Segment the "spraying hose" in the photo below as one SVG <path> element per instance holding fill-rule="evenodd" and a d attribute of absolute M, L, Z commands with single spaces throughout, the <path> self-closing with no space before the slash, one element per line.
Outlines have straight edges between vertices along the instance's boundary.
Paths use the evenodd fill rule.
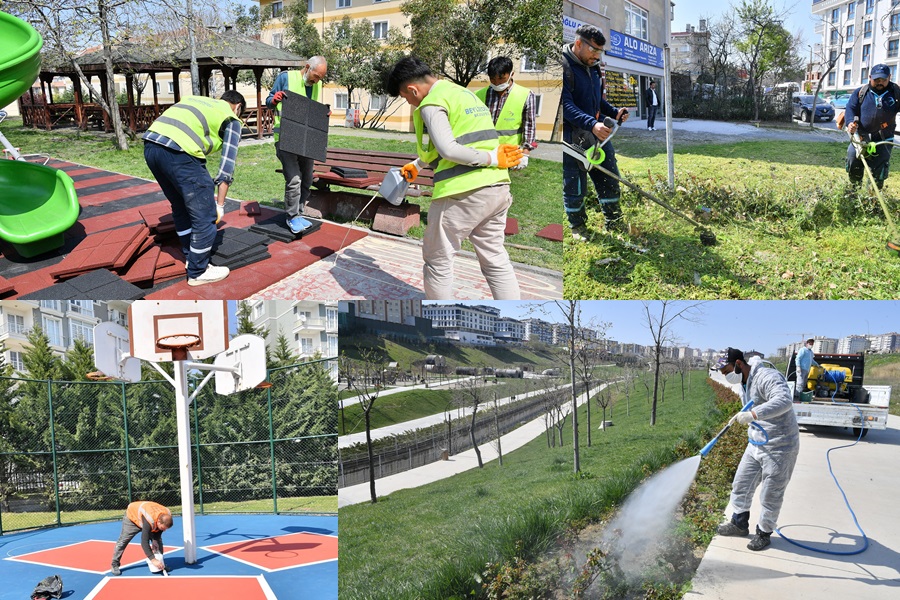
<path fill-rule="evenodd" d="M 754 403 L 752 400 L 746 403 L 741 410 L 732 417 L 721 431 L 709 442 L 701 449 L 699 453 L 701 457 L 706 457 L 721 437 L 723 435 L 728 431 L 735 421 L 740 413 L 749 411 L 752 407 Z M 754 421 L 750 425 L 761 431 L 765 437 L 765 440 L 761 442 L 757 442 L 751 439 L 748 443 L 759 446 L 768 443 L 768 434 L 759 424 Z"/>
<path fill-rule="evenodd" d="M 830 474 L 842 496 L 846 506 L 850 513 L 857 529 L 863 537 L 863 546 L 859 549 L 848 551 L 839 551 L 827 550 L 810 546 L 796 541 L 783 534 L 778 527 L 775 530 L 780 536 L 788 542 L 799 547 L 812 551 L 826 554 L 846 556 L 859 554 L 865 551 L 869 545 L 869 541 L 863 529 L 862 529 L 845 493 L 834 473 L 830 458 L 830 453 L 834 450 L 852 447 L 859 443 L 865 428 L 860 427 L 860 431 L 859 436 L 856 441 L 851 444 L 834 447 L 829 449 L 826 453 L 826 458 Z M 859 413 L 862 425 L 863 419 L 862 412 L 858 406 L 854 406 Z"/>
<path fill-rule="evenodd" d="M 900 256 L 900 235 L 886 204 L 865 156 L 871 150 L 875 150 L 882 142 L 871 144 L 864 144 L 858 134 L 851 134 L 847 131 L 852 143 L 862 163 L 874 190 L 878 201 L 885 216 L 888 226 L 890 237 L 886 245 L 887 249 L 899 256 Z M 858 124 L 859 118 L 857 117 L 853 120 Z"/>

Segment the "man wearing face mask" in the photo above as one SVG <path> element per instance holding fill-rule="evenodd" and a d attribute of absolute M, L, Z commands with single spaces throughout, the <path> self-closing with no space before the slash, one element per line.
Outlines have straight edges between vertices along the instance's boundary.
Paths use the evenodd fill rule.
<path fill-rule="evenodd" d="M 791 477 L 799 450 L 799 431 L 793 407 L 792 395 L 787 382 L 780 372 L 766 366 L 757 356 L 746 361 L 741 350 L 729 348 L 721 361 L 720 371 L 729 383 L 744 385 L 743 402 L 754 401 L 752 408 L 737 415 L 736 420 L 739 424 L 748 426 L 749 441 L 734 477 L 731 496 L 731 505 L 734 511 L 730 520 L 718 527 L 718 534 L 725 536 L 747 536 L 749 532 L 750 507 L 756 488 L 761 485 L 760 496 L 761 509 L 755 534 L 747 545 L 748 549 L 758 551 L 770 546 L 770 537 L 776 526 L 786 489 Z M 751 421 L 763 429 L 765 435 L 755 426 L 750 426 Z"/>
<path fill-rule="evenodd" d="M 536 146 L 535 96 L 530 90 L 514 83 L 512 78 L 513 62 L 509 57 L 497 56 L 488 63 L 487 69 L 490 85 L 475 92 L 479 99 L 487 105 L 498 133 L 501 144 L 514 144 L 523 149 L 523 156 L 519 163 L 511 170 L 520 170 L 527 167 L 530 153 Z"/>
<path fill-rule="evenodd" d="M 872 67 L 868 85 L 859 88 L 850 94 L 844 114 L 844 118 L 849 134 L 858 133 L 864 145 L 870 142 L 892 141 L 895 134 L 896 118 L 900 108 L 900 87 L 890 81 L 890 70 L 885 64 L 879 64 Z M 875 147 L 874 153 L 869 154 L 867 149 L 863 149 L 863 155 L 880 190 L 888 174 L 892 148 L 892 144 L 880 144 Z M 851 184 L 857 187 L 861 184 L 865 175 L 865 168 L 855 146 L 851 142 L 847 152 L 846 166 Z"/>
<path fill-rule="evenodd" d="M 208 264 L 216 234 L 216 225 L 223 215 L 226 195 L 233 178 L 242 126 L 240 119 L 246 105 L 244 97 L 235 90 L 228 90 L 219 100 L 198 96 L 188 96 L 168 109 L 153 122 L 144 136 L 144 155 L 148 166 L 172 206 L 174 222 L 187 263 L 188 285 L 196 286 L 219 281 L 229 276 L 229 268 Z M 221 162 L 217 176 L 213 181 L 206 168 L 206 157 L 222 148 Z"/>
<path fill-rule="evenodd" d="M 287 225 L 293 233 L 298 234 L 310 227 L 312 223 L 300 216 L 310 195 L 310 190 L 313 179 L 314 159 L 300 156 L 281 150 L 279 145 L 281 112 L 279 106 L 288 91 L 305 96 L 320 103 L 323 81 L 327 74 L 327 62 L 323 56 L 313 56 L 307 62 L 301 71 L 286 71 L 279 74 L 266 100 L 266 105 L 274 111 L 274 137 L 277 156 L 281 163 L 285 184 L 284 202 L 287 215 Z"/>
<path fill-rule="evenodd" d="M 418 159 L 401 167 L 401 172 L 408 181 L 413 181 L 425 165 L 431 165 L 434 171 L 432 200 L 428 213 L 428 223 L 423 239 L 423 278 L 426 298 L 447 300 L 453 298 L 453 261 L 465 238 L 472 243 L 482 272 L 495 299 L 519 299 L 519 286 L 504 245 L 507 212 L 512 202 L 508 169 L 517 166 L 523 153 L 516 145 L 500 143 L 488 109 L 472 92 L 449 81 L 436 79 L 425 62 L 413 57 L 404 57 L 392 67 L 387 80 L 387 91 L 392 96 L 400 96 L 414 108 L 413 119 L 416 133 Z"/>
<path fill-rule="evenodd" d="M 565 141 L 586 149 L 598 140 L 603 142 L 613 131 L 603 124 L 604 117 L 612 117 L 621 122 L 628 119 L 628 109 L 615 107 L 605 100 L 602 56 L 607 39 L 600 29 L 592 25 L 581 25 L 576 31 L 576 40 L 563 48 L 563 80 L 562 102 L 564 121 L 563 135 Z M 585 241 L 589 234 L 586 226 L 587 216 L 584 204 L 584 198 L 587 192 L 587 174 L 581 168 L 576 159 L 564 154 L 563 159 L 563 193 L 565 210 L 574 240 Z M 621 193 L 618 181 L 593 168 L 590 173 L 606 222 L 606 230 L 625 232 L 626 228 L 619 202 Z M 614 174 L 618 174 L 615 152 L 611 144 L 604 145 L 605 159 L 600 165 Z"/>
<path fill-rule="evenodd" d="M 802 392 L 807 391 L 807 382 L 810 370 L 812 365 L 820 366 L 814 359 L 814 353 L 812 349 L 814 345 L 814 339 L 811 338 L 805 341 L 805 346 L 798 351 L 795 361 L 797 372 L 797 378 L 795 386 L 795 395 L 798 396 Z"/>

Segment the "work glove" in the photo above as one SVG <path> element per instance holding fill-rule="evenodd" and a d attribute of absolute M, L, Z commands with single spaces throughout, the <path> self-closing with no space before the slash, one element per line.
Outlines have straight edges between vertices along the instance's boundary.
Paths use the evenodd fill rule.
<path fill-rule="evenodd" d="M 512 170 L 518 171 L 526 168 L 528 164 L 529 156 L 524 153 L 517 166 L 512 167 Z"/>
<path fill-rule="evenodd" d="M 277 104 L 281 102 L 284 98 L 285 96 L 285 92 L 283 91 L 277 91 L 273 96 L 272 102 L 273 104 Z"/>
<path fill-rule="evenodd" d="M 520 163 L 521 159 L 524 155 L 522 151 L 517 145 L 511 144 L 502 144 L 489 153 L 491 161 L 490 166 L 502 169 L 508 169 L 514 167 Z"/>
<path fill-rule="evenodd" d="M 746 426 L 756 419 L 754 415 L 753 415 L 752 411 L 749 410 L 738 413 L 736 420 L 740 425 Z"/>
<path fill-rule="evenodd" d="M 224 207 L 225 206 L 219 205 L 216 201 L 216 216 L 217 214 L 216 223 L 217 224 L 220 222 L 223 217 L 225 212 Z"/>
<path fill-rule="evenodd" d="M 411 162 L 403 166 L 400 171 L 402 175 L 406 181 L 411 183 L 418 177 L 419 169 L 415 162 Z"/>

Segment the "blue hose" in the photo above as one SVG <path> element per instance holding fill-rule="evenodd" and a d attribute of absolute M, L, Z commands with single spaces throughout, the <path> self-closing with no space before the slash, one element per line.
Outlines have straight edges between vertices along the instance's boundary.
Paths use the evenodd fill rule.
<path fill-rule="evenodd" d="M 855 446 L 861 439 L 864 430 L 861 426 L 859 435 L 856 441 L 852 444 L 839 446 L 831 448 L 826 452 L 826 456 L 829 472 L 838 488 L 858 530 L 862 536 L 864 542 L 862 548 L 856 550 L 846 551 L 835 551 L 816 548 L 793 540 L 784 534 L 777 527 L 775 530 L 780 536 L 788 542 L 799 547 L 812 551 L 826 554 L 847 556 L 859 554 L 865 551 L 869 545 L 868 539 L 864 531 L 859 524 L 855 513 L 850 505 L 845 492 L 839 483 L 834 473 L 830 459 L 830 454 L 833 450 Z M 862 426 L 863 418 L 862 412 L 858 407 L 854 407 L 859 411 Z"/>

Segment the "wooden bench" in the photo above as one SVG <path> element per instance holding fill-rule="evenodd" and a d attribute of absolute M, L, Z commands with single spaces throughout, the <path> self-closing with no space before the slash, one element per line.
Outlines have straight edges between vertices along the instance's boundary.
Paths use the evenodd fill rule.
<path fill-rule="evenodd" d="M 329 190 L 331 184 L 360 189 L 378 189 L 386 173 L 393 167 L 400 167 L 415 160 L 417 156 L 409 154 L 338 148 L 328 148 L 325 162 L 316 161 L 314 169 L 315 178 L 314 184 L 318 189 Z M 414 197 L 431 194 L 431 189 L 421 189 L 433 187 L 433 170 L 427 167 L 420 171 L 414 183 L 410 185 L 407 195 Z M 343 177 L 331 171 L 331 167 L 343 167 L 365 170 L 369 175 L 365 178 L 351 178 Z"/>

